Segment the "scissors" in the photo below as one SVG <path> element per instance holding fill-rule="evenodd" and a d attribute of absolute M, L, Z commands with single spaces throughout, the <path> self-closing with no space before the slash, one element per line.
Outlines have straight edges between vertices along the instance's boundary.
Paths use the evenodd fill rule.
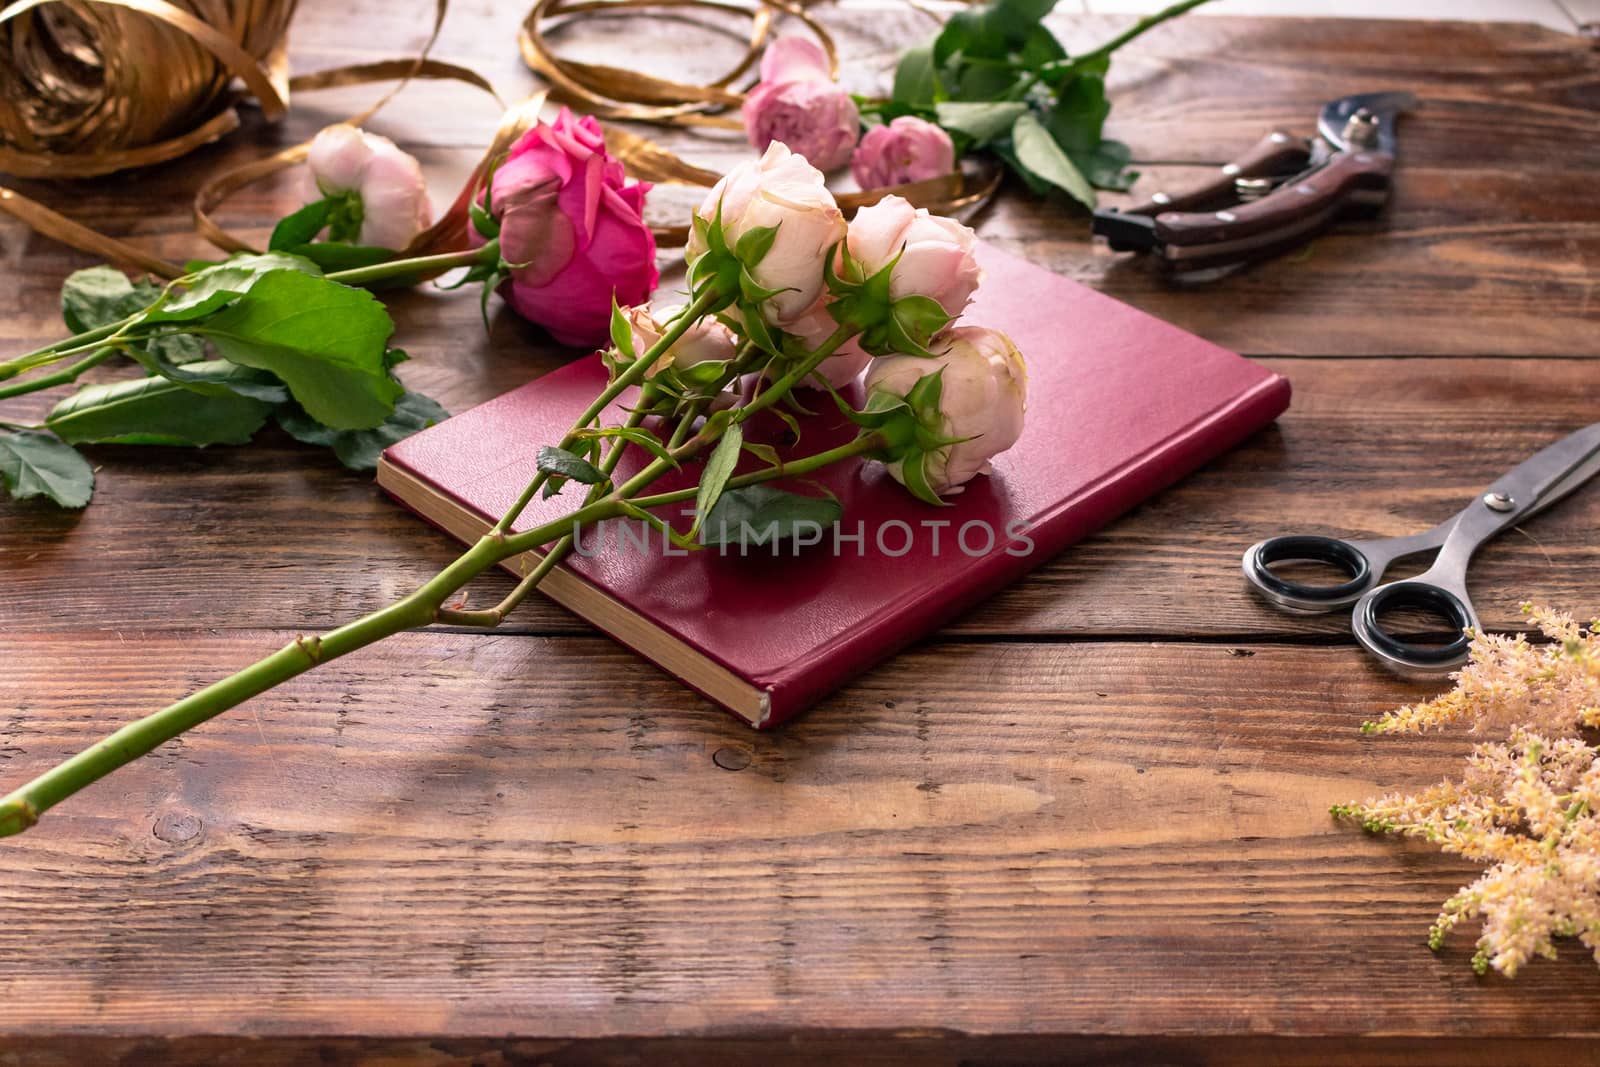
<path fill-rule="evenodd" d="M 1272 130 L 1254 148 L 1219 169 L 1200 186 L 1186 191 L 1157 192 L 1146 202 L 1119 210 L 1103 209 L 1093 213 L 1092 233 L 1107 238 L 1113 251 L 1148 252 L 1176 282 L 1202 282 L 1221 277 L 1247 263 L 1296 247 L 1340 215 L 1379 212 L 1387 201 L 1398 148 L 1396 129 L 1399 115 L 1418 106 L 1415 97 L 1406 92 L 1391 91 L 1356 94 L 1326 103 L 1319 114 L 1316 137 L 1307 139 L 1283 130 Z"/>
<path fill-rule="evenodd" d="M 1328 613 L 1353 605 L 1352 628 L 1356 640 L 1388 668 L 1405 677 L 1427 678 L 1442 674 L 1467 661 L 1471 632 L 1481 628 L 1466 588 L 1466 572 L 1476 549 L 1509 527 L 1544 510 L 1600 472 L 1600 425 L 1599 421 L 1546 448 L 1504 475 L 1459 513 L 1427 531 L 1397 538 L 1357 541 L 1321 535 L 1283 535 L 1260 542 L 1243 553 L 1243 573 L 1250 584 L 1276 606 L 1290 612 L 1306 614 Z M 1458 636 L 1445 645 L 1422 645 L 1399 639 L 1382 626 L 1382 614 L 1403 609 L 1419 609 L 1449 621 Z M 1287 580 L 1271 571 L 1272 565 L 1294 561 L 1327 564 L 1341 571 L 1348 579 L 1340 584 L 1316 585 Z M 1439 551 L 1430 569 L 1413 578 L 1380 584 L 1383 573 L 1396 560 L 1434 550 Z"/>

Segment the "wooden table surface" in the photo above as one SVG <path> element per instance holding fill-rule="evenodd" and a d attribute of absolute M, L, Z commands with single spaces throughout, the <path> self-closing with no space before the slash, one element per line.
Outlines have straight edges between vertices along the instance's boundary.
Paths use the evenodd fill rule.
<path fill-rule="evenodd" d="M 758 735 L 549 603 L 532 603 L 493 637 L 439 629 L 405 635 L 282 687 L 91 788 L 0 849 L 0 1060 L 10 1063 L 483 1063 L 845 1063 L 1600 1062 L 1600 974 L 1578 946 L 1510 981 L 1471 973 L 1473 928 L 1430 955 L 1423 938 L 1440 902 L 1474 875 L 1469 864 L 1336 825 L 1327 805 L 1434 780 L 1457 769 L 1467 738 L 1363 739 L 1359 722 L 1432 690 L 1377 673 L 1337 619 L 1300 619 L 1271 612 L 1243 591 L 1237 556 L 1254 539 L 1292 528 L 1389 535 L 1427 527 L 1538 447 L 1600 416 L 1600 57 L 1585 41 L 1525 25 L 1195 18 L 1155 31 L 1115 60 L 1113 134 L 1132 144 L 1148 190 L 1220 162 L 1274 125 L 1309 131 L 1321 101 L 1353 91 L 1411 88 L 1425 103 L 1406 123 L 1388 220 L 1343 228 L 1301 253 L 1199 290 L 1175 290 L 1088 240 L 1083 215 L 1010 189 L 974 221 L 983 237 L 1250 355 L 1294 380 L 1295 406 L 1276 425 L 773 734 Z M 100 490 L 84 514 L 0 503 L 0 786 L 8 788 L 100 735 L 278 647 L 298 628 L 330 625 L 387 603 L 451 559 L 455 548 L 332 460 L 273 431 L 240 449 L 95 448 Z M 177 165 L 97 182 L 23 188 L 79 218 L 175 259 L 200 252 L 186 217 L 189 193 L 213 169 L 295 141 L 371 98 L 371 89 L 300 97 L 286 126 L 249 128 Z M 504 312 L 483 333 L 474 299 L 422 291 L 397 301 L 407 380 L 461 411 L 570 358 Z M 1472 589 L 1487 625 L 1514 627 L 1524 598 L 1600 612 L 1600 491 L 1588 490 L 1482 552 Z M 498 117 L 491 102 L 457 86 L 410 88 L 375 125 L 418 150 L 441 191 L 457 180 Z M 302 4 L 291 53 L 299 70 L 413 51 L 431 4 Z M 55 291 L 87 258 L 8 222 L 0 226 L 0 352 L 58 336 Z M 633 16 L 655 39 L 585 31 L 573 54 L 634 58 L 658 73 L 705 76 L 736 53 L 728 39 Z M 822 9 L 858 89 L 882 86 L 893 55 L 931 25 L 907 7 Z M 520 10 L 456 4 L 436 55 L 477 66 L 511 95 L 533 88 L 511 42 Z M 293 202 L 286 185 L 237 197 L 224 219 L 257 236 Z M 1072 47 L 1098 42 L 1127 20 L 1063 16 L 1054 25 Z M 703 135 L 674 142 L 714 166 L 740 156 L 738 144 Z M 496 575 L 473 595 L 488 604 L 509 587 Z"/>

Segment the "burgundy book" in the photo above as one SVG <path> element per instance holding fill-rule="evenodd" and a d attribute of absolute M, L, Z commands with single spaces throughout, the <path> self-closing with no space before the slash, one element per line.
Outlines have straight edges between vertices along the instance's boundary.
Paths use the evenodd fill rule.
<path fill-rule="evenodd" d="M 1011 335 L 1028 361 L 1029 389 L 1026 429 L 1018 443 L 942 508 L 918 502 L 873 461 L 846 461 L 817 476 L 843 505 L 843 520 L 815 544 L 665 552 L 661 536 L 646 539 L 642 524 L 621 519 L 582 533 L 581 550 L 553 569 L 540 587 L 547 595 L 760 729 L 794 716 L 859 672 L 937 627 L 1266 425 L 1289 405 L 1288 381 L 1244 358 L 1035 265 L 982 245 L 979 256 L 987 276 L 964 321 L 1000 328 Z M 588 357 L 402 441 L 387 451 L 378 470 L 379 485 L 422 516 L 465 542 L 481 537 L 533 476 L 537 448 L 556 442 L 607 381 L 599 356 Z M 855 430 L 820 396 L 792 455 L 808 454 L 848 440 Z M 517 523 L 523 530 L 572 510 L 583 487 L 571 485 L 559 496 L 534 503 Z M 533 552 L 506 564 L 515 573 L 526 573 L 539 559 Z M 689 472 L 657 482 L 656 492 L 693 483 Z M 636 446 L 619 470 L 624 476 L 643 462 Z M 615 408 L 604 417 L 609 425 L 624 420 Z"/>

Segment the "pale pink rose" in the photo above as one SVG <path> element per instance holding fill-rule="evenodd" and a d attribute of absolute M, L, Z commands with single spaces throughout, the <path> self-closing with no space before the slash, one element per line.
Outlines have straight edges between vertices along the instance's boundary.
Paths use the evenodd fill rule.
<path fill-rule="evenodd" d="M 897 185 L 934 179 L 948 174 L 955 170 L 955 154 L 953 142 L 947 132 L 935 124 L 913 116 L 901 116 L 884 125 L 875 126 L 862 137 L 851 159 L 852 176 L 863 189 Z"/>
<path fill-rule="evenodd" d="M 737 166 L 715 185 L 696 212 L 708 223 L 717 217 L 719 203 L 727 245 L 733 249 L 744 234 L 760 228 L 777 227 L 774 243 L 760 262 L 748 267 L 756 284 L 778 293 L 762 303 L 763 319 L 780 328 L 815 305 L 824 287 L 823 260 L 846 234 L 845 221 L 820 171 L 782 144 L 774 141 L 759 160 L 750 160 Z M 708 250 L 700 236 L 692 232 L 685 251 L 687 261 L 692 267 Z"/>
<path fill-rule="evenodd" d="M 837 349 L 818 366 L 817 371 L 836 389 L 841 389 L 856 380 L 872 358 L 853 337 Z M 788 332 L 799 338 L 808 351 L 816 351 L 839 326 L 828 312 L 825 298 L 819 300 L 804 314 L 784 328 Z M 818 386 L 814 378 L 809 377 L 801 384 L 814 388 Z"/>
<path fill-rule="evenodd" d="M 361 226 L 354 240 L 359 244 L 398 250 L 406 247 L 430 222 L 431 214 L 424 177 L 417 161 L 385 137 L 365 132 L 347 124 L 337 124 L 321 130 L 309 146 L 307 160 L 310 181 L 304 195 L 306 202 L 353 193 L 361 202 Z"/>
<path fill-rule="evenodd" d="M 779 141 L 824 171 L 838 168 L 848 161 L 859 137 L 860 115 L 851 96 L 832 80 L 824 53 L 815 43 L 804 37 L 782 37 L 769 46 L 761 63 L 761 81 L 747 93 L 742 113 L 749 142 L 760 151 Z"/>
<path fill-rule="evenodd" d="M 540 123 L 521 137 L 494 173 L 491 192 L 492 215 L 500 222 L 501 256 L 515 267 L 500 293 L 517 313 L 546 329 L 560 344 L 595 348 L 607 342 L 612 300 L 625 307 L 643 303 L 658 283 L 655 240 L 641 216 L 648 183 L 626 181 L 622 165 L 608 156 L 601 127 L 592 116 L 577 120 L 564 108 L 553 124 Z"/>
<path fill-rule="evenodd" d="M 890 356 L 874 359 L 865 384 L 869 392 L 878 391 L 904 398 L 923 376 L 942 370 L 940 408 L 943 419 L 942 435 L 953 438 L 972 438 L 927 454 L 923 469 L 931 489 L 941 496 L 954 492 L 977 475 L 991 473 L 990 460 L 1016 443 L 1023 430 L 1026 405 L 1027 379 L 1024 358 L 1005 334 L 984 327 L 953 327 L 937 335 L 930 344 L 934 359 L 912 356 Z M 904 484 L 903 460 L 888 464 L 891 475 Z"/>
<path fill-rule="evenodd" d="M 737 354 L 738 342 L 731 330 L 713 317 L 706 316 L 693 323 L 657 360 L 652 369 L 652 374 L 671 366 L 684 370 L 703 362 L 725 362 L 733 360 Z M 645 304 L 627 309 L 626 313 L 631 327 L 632 341 L 636 356 L 642 356 L 661 339 L 667 325 L 684 309 L 680 306 L 667 307 L 654 312 Z"/>
<path fill-rule="evenodd" d="M 849 224 L 846 247 L 865 277 L 870 277 L 895 261 L 890 278 L 891 300 L 917 295 L 933 298 L 951 317 L 961 314 L 982 281 L 982 271 L 974 257 L 975 235 L 971 229 L 950 218 L 934 215 L 897 196 L 886 196 L 876 204 L 860 209 Z"/>
<path fill-rule="evenodd" d="M 834 80 L 826 54 L 819 44 L 807 36 L 785 35 L 775 39 L 765 50 L 760 61 L 759 72 L 761 82 L 830 81 Z"/>

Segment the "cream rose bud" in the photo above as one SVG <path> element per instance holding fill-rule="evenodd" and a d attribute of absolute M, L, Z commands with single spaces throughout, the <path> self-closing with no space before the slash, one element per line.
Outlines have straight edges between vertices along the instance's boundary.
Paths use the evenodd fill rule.
<path fill-rule="evenodd" d="M 817 367 L 815 373 L 819 374 L 835 389 L 841 389 L 858 379 L 872 357 L 852 338 L 839 347 Z M 838 324 L 827 311 L 827 301 L 821 298 L 814 306 L 784 329 L 797 337 L 808 351 L 815 351 L 836 331 Z M 818 383 L 809 376 L 801 385 L 817 388 Z"/>
<path fill-rule="evenodd" d="M 708 315 L 691 325 L 657 360 L 652 369 L 652 374 L 672 366 L 682 371 L 701 363 L 730 361 L 736 357 L 738 344 L 732 330 Z M 661 339 L 667 325 L 684 309 L 680 306 L 667 307 L 654 312 L 645 304 L 627 309 L 626 314 L 631 328 L 633 345 L 637 356 L 641 356 Z"/>
<path fill-rule="evenodd" d="M 876 274 L 892 262 L 894 266 L 890 278 L 890 296 L 893 301 L 918 295 L 932 298 L 953 318 L 961 313 L 982 281 L 982 272 L 973 255 L 976 237 L 971 229 L 953 219 L 932 214 L 897 196 L 887 196 L 874 205 L 860 209 L 849 224 L 846 248 L 865 279 Z"/>
<path fill-rule="evenodd" d="M 305 193 L 306 202 L 352 195 L 360 201 L 359 231 L 349 236 L 357 243 L 396 250 L 404 249 L 429 223 L 431 216 L 423 174 L 416 159 L 382 136 L 371 134 L 344 123 L 322 129 L 308 147 L 307 164 L 311 180 Z"/>
<path fill-rule="evenodd" d="M 779 142 L 773 142 L 759 159 L 740 164 L 716 184 L 696 212 L 708 224 L 717 218 L 719 204 L 727 246 L 733 250 L 745 234 L 761 228 L 777 227 L 772 245 L 758 263 L 745 264 L 757 285 L 777 292 L 761 304 L 764 319 L 780 328 L 802 315 L 818 300 L 824 285 L 823 259 L 845 235 L 846 223 L 820 171 Z M 692 267 L 708 250 L 703 236 L 692 231 L 686 250 L 686 260 Z"/>
<path fill-rule="evenodd" d="M 928 487 L 941 496 L 956 492 L 976 475 L 991 473 L 990 460 L 1016 443 L 1024 427 L 1027 379 L 1023 357 L 1005 333 L 982 327 L 952 327 L 937 335 L 929 346 L 935 357 L 893 356 L 874 359 L 866 381 L 868 393 L 876 391 L 904 398 L 924 376 L 942 371 L 939 407 L 944 438 L 969 438 L 925 454 L 915 454 L 887 465 L 892 476 L 905 485 L 904 463 L 921 461 Z"/>

